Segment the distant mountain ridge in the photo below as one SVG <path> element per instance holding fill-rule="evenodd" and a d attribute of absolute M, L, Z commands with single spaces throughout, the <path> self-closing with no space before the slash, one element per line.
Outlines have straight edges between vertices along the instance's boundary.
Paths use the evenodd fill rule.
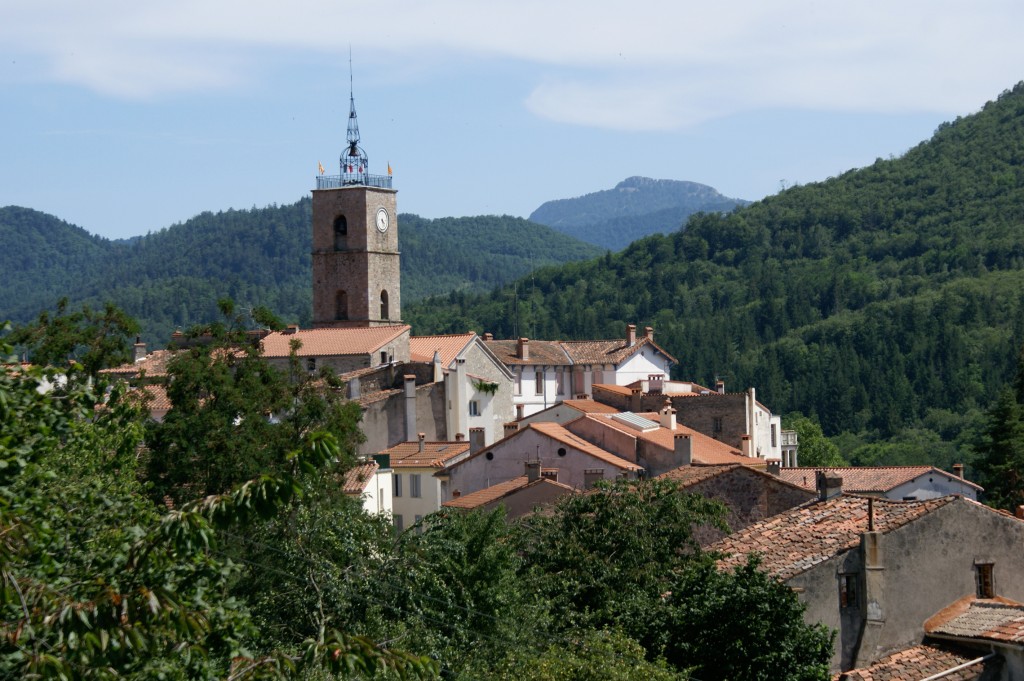
<path fill-rule="evenodd" d="M 113 301 L 141 322 L 145 341 L 162 346 L 174 329 L 218 319 L 216 300 L 229 296 L 241 307 L 264 305 L 287 321 L 308 325 L 311 320 L 311 200 L 305 198 L 291 205 L 202 213 L 189 220 L 148 235 L 113 241 L 89 234 L 85 230 L 39 211 L 13 206 L 0 208 L 0 272 L 0 320 L 25 323 L 66 295 L 73 306 Z M 430 220 L 411 214 L 400 214 L 403 300 L 407 304 L 429 295 L 490 290 L 543 266 L 596 257 L 604 251 L 541 225 L 510 216 L 486 216 Z"/>
<path fill-rule="evenodd" d="M 622 181 L 612 189 L 599 191 L 573 198 L 552 200 L 544 203 L 531 214 L 528 219 L 547 226 L 586 242 L 617 251 L 638 239 L 657 233 L 670 233 L 678 230 L 692 214 L 699 212 L 728 212 L 749 202 L 743 200 L 726 197 L 710 186 L 694 182 L 632 176 Z"/>

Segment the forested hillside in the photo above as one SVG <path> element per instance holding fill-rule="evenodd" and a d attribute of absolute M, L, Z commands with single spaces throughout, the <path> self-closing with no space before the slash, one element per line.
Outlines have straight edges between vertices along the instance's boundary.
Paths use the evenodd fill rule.
<path fill-rule="evenodd" d="M 547 201 L 529 216 L 529 220 L 545 225 L 583 241 L 616 251 L 636 240 L 655 233 L 670 233 L 678 230 L 689 216 L 698 212 L 726 212 L 748 202 L 723 196 L 712 187 L 690 181 L 663 180 L 634 176 L 622 181 L 612 189 L 595 192 L 580 197 Z"/>
<path fill-rule="evenodd" d="M 25 323 L 66 295 L 74 308 L 83 302 L 98 306 L 111 300 L 141 322 L 145 340 L 162 346 L 174 329 L 218 318 L 217 300 L 226 296 L 245 306 L 265 305 L 284 319 L 308 326 L 311 313 L 311 201 L 307 198 L 290 205 L 206 213 L 164 230 L 127 241 L 108 241 L 43 213 L 18 207 L 0 208 L 0 268 L 6 275 L 0 283 L 0 318 Z M 400 216 L 404 302 L 451 290 L 484 291 L 528 273 L 537 266 L 598 256 L 602 250 L 525 220 L 504 216 L 430 220 L 407 214 Z"/>
<path fill-rule="evenodd" d="M 691 218 L 685 231 L 668 236 L 652 236 L 596 261 L 545 269 L 519 284 L 518 305 L 510 287 L 483 296 L 455 295 L 421 304 L 406 312 L 420 333 L 476 328 L 509 338 L 518 319 L 520 334 L 538 338 L 619 337 L 626 322 L 654 325 L 657 339 L 680 360 L 677 375 L 707 383 L 719 376 L 737 388 L 753 385 L 775 412 L 799 411 L 819 418 L 826 432 L 854 445 L 890 438 L 905 443 L 901 457 L 957 456 L 944 441 L 960 441 L 1011 374 L 1024 334 L 1024 85 L 1019 85 L 975 114 L 940 126 L 932 138 L 894 160 L 884 160 L 821 183 L 795 187 L 727 215 L 709 213 Z M 865 458 L 885 461 L 893 452 L 867 448 Z"/>

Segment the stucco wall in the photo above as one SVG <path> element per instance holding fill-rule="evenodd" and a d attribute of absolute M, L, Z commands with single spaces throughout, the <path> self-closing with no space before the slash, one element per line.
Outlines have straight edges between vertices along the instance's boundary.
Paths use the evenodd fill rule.
<path fill-rule="evenodd" d="M 977 500 L 976 490 L 962 481 L 951 479 L 945 476 L 933 473 L 929 473 L 891 490 L 886 496 L 891 499 L 900 500 L 909 497 L 920 500 L 934 498 L 956 494 L 960 494 L 972 500 Z"/>
<path fill-rule="evenodd" d="M 601 423 L 595 419 L 585 418 L 580 418 L 566 424 L 566 428 L 581 438 L 628 461 L 637 463 L 637 439 L 629 434 Z"/>
<path fill-rule="evenodd" d="M 504 506 L 506 513 L 506 518 L 515 518 L 533 512 L 536 508 L 553 505 L 561 497 L 572 492 L 562 487 L 552 484 L 540 483 L 519 490 L 501 499 L 486 505 L 482 508 L 490 510 L 498 506 Z"/>
<path fill-rule="evenodd" d="M 490 444 L 503 437 L 503 424 L 515 419 L 515 409 L 513 403 L 513 382 L 504 371 L 502 366 L 480 347 L 479 343 L 473 342 L 462 355 L 468 382 L 467 391 L 469 396 L 466 404 L 459 408 L 466 410 L 467 437 L 469 428 L 481 427 L 485 429 L 485 443 Z M 498 389 L 493 395 L 476 390 L 473 386 L 475 376 L 485 378 L 487 381 L 498 384 Z M 468 414 L 468 400 L 476 400 L 480 407 L 480 414 L 474 417 Z"/>
<path fill-rule="evenodd" d="M 403 390 L 397 392 L 381 400 L 365 405 L 360 426 L 367 440 L 359 447 L 359 454 L 374 454 L 402 442 L 408 441 L 405 420 L 406 398 Z M 444 413 L 444 387 L 440 384 L 430 383 L 416 387 L 416 420 L 417 432 L 426 433 L 427 441 L 446 440 Z"/>
<path fill-rule="evenodd" d="M 854 663 L 863 666 L 894 650 L 921 642 L 924 621 L 960 598 L 976 593 L 975 561 L 993 562 L 996 595 L 1024 602 L 1024 572 L 1019 569 L 1020 552 L 1024 546 L 1024 522 L 992 511 L 965 499 L 957 499 L 925 516 L 881 537 L 881 555 L 883 588 L 871 594 L 865 594 L 864 570 L 859 548 L 825 561 L 786 582 L 791 586 L 803 588 L 801 598 L 808 606 L 804 619 L 840 629 L 832 664 L 834 670 L 847 669 Z M 841 572 L 857 573 L 859 581 L 859 606 L 841 609 L 839 605 L 839 576 Z M 881 608 L 881 621 L 867 630 L 878 640 L 861 643 L 861 620 L 866 600 L 876 600 Z M 858 657 L 858 646 L 864 651 Z"/>

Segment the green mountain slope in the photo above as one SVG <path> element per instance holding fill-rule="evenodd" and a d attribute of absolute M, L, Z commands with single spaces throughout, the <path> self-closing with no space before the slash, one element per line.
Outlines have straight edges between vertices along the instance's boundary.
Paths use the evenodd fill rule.
<path fill-rule="evenodd" d="M 633 241 L 654 233 L 670 233 L 678 230 L 690 215 L 699 212 L 727 212 L 748 202 L 723 196 L 711 187 L 693 182 L 655 179 L 633 176 L 621 182 L 612 189 L 595 192 L 579 197 L 546 202 L 530 215 L 530 220 L 553 228 L 583 241 L 613 250 L 620 250 Z"/>
<path fill-rule="evenodd" d="M 544 270 L 519 285 L 518 330 L 511 286 L 488 295 L 424 303 L 406 311 L 420 332 L 475 328 L 507 337 L 517 333 L 539 338 L 619 337 L 626 322 L 654 325 L 658 340 L 681 361 L 677 374 L 705 382 L 721 376 L 732 386 L 758 385 L 760 395 L 775 411 L 817 414 L 828 433 L 852 432 L 887 437 L 907 428 L 926 428 L 948 439 L 960 433 L 962 416 L 987 404 L 1012 373 L 1016 352 L 1024 337 L 1024 85 L 1019 85 L 974 115 L 940 126 L 933 138 L 894 160 L 882 161 L 819 184 L 796 187 L 727 215 L 709 214 L 692 217 L 683 233 L 645 238 L 620 253 L 591 262 Z"/>
<path fill-rule="evenodd" d="M 218 318 L 216 300 L 228 296 L 244 307 L 264 304 L 283 318 L 308 326 L 311 313 L 311 201 L 307 198 L 290 205 L 202 214 L 161 231 L 126 241 L 107 241 L 40 212 L 14 207 L 0 208 L 0 241 L 9 246 L 0 253 L 0 266 L 7 275 L 0 283 L 0 318 L 24 323 L 65 295 L 74 304 L 113 301 L 141 321 L 146 341 L 163 345 L 174 329 Z M 541 265 L 597 256 L 601 250 L 520 218 L 489 216 L 431 221 L 405 213 L 400 216 L 404 302 L 447 291 L 486 291 L 523 275 Z"/>

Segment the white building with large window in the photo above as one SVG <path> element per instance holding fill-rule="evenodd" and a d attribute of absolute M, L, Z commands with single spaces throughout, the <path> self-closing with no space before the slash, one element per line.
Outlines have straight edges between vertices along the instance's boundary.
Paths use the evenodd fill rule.
<path fill-rule="evenodd" d="M 425 516 L 440 509 L 441 505 L 447 498 L 447 483 L 435 474 L 470 455 L 470 445 L 469 441 L 442 442 L 434 441 L 428 442 L 422 434 L 417 442 L 404 442 L 385 450 L 381 454 L 388 455 L 392 472 L 391 477 L 392 486 L 391 493 L 392 515 L 396 529 L 401 531 L 414 525 Z"/>
<path fill-rule="evenodd" d="M 493 340 L 488 333 L 484 335 L 484 343 L 513 373 L 513 399 L 517 419 L 529 416 L 568 399 L 591 395 L 595 384 L 627 385 L 638 380 L 668 381 L 671 367 L 677 361 L 654 342 L 653 328 L 647 327 L 643 336 L 637 337 L 636 325 L 628 324 L 625 339 L 586 341 L 539 341 L 522 338 L 515 340 Z"/>

